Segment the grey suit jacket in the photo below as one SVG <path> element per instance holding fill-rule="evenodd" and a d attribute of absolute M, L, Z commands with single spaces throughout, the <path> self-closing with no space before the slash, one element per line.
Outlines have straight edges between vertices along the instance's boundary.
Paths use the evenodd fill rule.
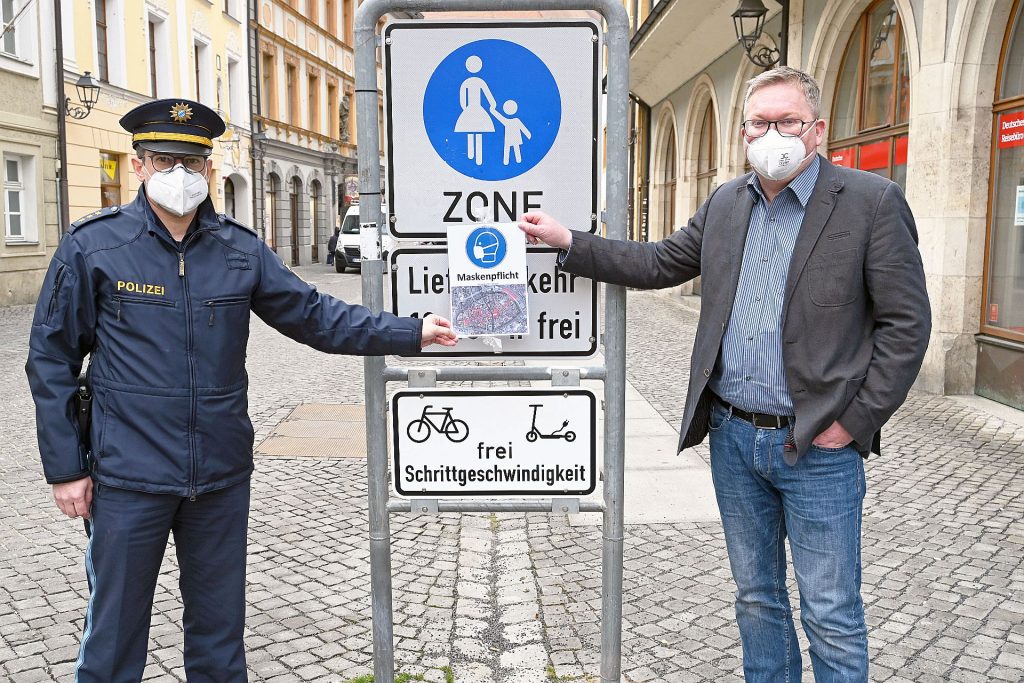
<path fill-rule="evenodd" d="M 783 356 L 786 376 L 794 404 L 796 453 L 787 451 L 786 460 L 792 464 L 810 448 L 812 440 L 837 419 L 852 436 L 860 453 L 879 452 L 880 430 L 904 400 L 919 371 L 930 338 L 930 309 L 913 216 L 899 186 L 874 174 L 838 167 L 821 158 L 819 175 L 797 239 L 787 277 L 782 315 Z M 685 227 L 658 243 L 625 242 L 574 231 L 572 245 L 561 267 L 572 273 L 615 284 L 644 289 L 669 287 L 702 275 L 702 307 L 692 355 L 687 399 L 680 431 L 679 449 L 696 445 L 707 436 L 712 399 L 706 385 L 717 360 L 735 297 L 753 200 L 747 188 L 748 173 L 717 188 Z"/>

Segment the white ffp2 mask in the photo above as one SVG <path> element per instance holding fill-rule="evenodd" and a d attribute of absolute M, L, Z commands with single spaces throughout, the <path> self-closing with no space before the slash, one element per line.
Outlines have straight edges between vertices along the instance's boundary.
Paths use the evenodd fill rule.
<path fill-rule="evenodd" d="M 806 154 L 802 135 L 789 137 L 783 136 L 773 128 L 764 135 L 747 144 L 747 158 L 753 169 L 761 176 L 776 181 L 783 181 L 793 176 L 801 163 L 815 153 Z"/>
<path fill-rule="evenodd" d="M 169 170 L 150 174 L 147 170 L 149 180 L 146 186 L 147 196 L 158 205 L 176 216 L 184 216 L 195 210 L 208 196 L 209 188 L 207 181 L 201 173 L 192 173 L 179 164 Z"/>

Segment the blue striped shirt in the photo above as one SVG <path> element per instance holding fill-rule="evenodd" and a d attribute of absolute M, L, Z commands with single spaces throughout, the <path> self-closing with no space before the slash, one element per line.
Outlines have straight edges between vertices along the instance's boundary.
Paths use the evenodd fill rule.
<path fill-rule="evenodd" d="M 726 401 L 748 412 L 791 416 L 795 413 L 785 374 L 782 349 L 782 311 L 787 277 L 792 254 L 819 171 L 819 161 L 816 154 L 812 163 L 769 203 L 765 197 L 756 173 L 747 183 L 754 202 L 750 218 L 737 290 L 718 361 L 709 383 L 710 389 Z"/>

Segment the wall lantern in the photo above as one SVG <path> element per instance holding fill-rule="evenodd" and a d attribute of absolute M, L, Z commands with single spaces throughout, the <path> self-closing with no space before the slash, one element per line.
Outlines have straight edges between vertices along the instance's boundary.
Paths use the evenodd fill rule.
<path fill-rule="evenodd" d="M 787 48 L 789 9 L 789 0 L 778 0 L 782 6 L 782 32 L 780 38 L 780 48 L 757 44 L 762 35 L 768 11 L 761 0 L 740 0 L 738 7 L 732 14 L 737 40 L 752 63 L 764 69 L 786 64 L 785 56 Z"/>
<path fill-rule="evenodd" d="M 87 117 L 99 99 L 100 87 L 100 83 L 93 77 L 88 70 L 76 81 L 76 88 L 81 105 L 72 105 L 70 96 L 65 98 L 64 106 L 66 115 L 74 119 L 83 119 Z"/>

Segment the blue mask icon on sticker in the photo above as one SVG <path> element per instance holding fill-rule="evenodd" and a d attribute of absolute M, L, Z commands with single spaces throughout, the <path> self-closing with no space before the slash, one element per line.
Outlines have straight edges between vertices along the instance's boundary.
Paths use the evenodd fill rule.
<path fill-rule="evenodd" d="M 481 227 L 470 233 L 466 243 L 466 252 L 468 257 L 473 264 L 481 268 L 493 268 L 502 262 L 506 253 L 506 240 L 500 231 L 490 227 Z"/>

